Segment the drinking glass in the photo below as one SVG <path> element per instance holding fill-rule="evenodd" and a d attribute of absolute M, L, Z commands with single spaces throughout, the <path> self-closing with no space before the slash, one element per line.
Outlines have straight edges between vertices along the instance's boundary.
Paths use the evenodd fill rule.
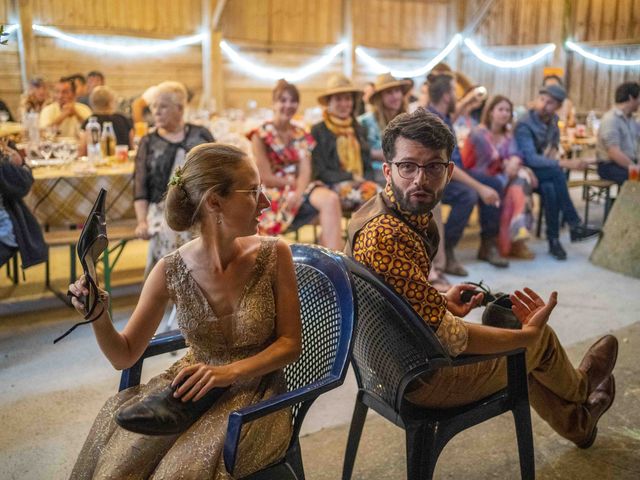
<path fill-rule="evenodd" d="M 53 144 L 52 150 L 54 158 L 61 160 L 65 159 L 66 152 L 65 147 L 65 143 L 61 142 Z"/>
<path fill-rule="evenodd" d="M 44 159 L 48 161 L 53 151 L 53 145 L 51 141 L 46 140 L 46 141 L 41 142 L 39 148 L 40 152 Z"/>
<path fill-rule="evenodd" d="M 8 112 L 4 110 L 0 110 L 0 125 L 4 124 L 4 123 L 8 122 L 9 118 L 9 114 Z"/>
<path fill-rule="evenodd" d="M 73 142 L 68 142 L 66 143 L 67 153 L 67 157 L 68 161 L 73 161 L 77 159 L 78 150 L 78 146 L 77 143 Z"/>

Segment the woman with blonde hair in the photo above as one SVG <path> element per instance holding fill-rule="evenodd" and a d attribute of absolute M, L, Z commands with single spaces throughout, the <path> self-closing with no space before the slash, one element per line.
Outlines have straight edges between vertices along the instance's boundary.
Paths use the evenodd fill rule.
<path fill-rule="evenodd" d="M 262 189 L 258 169 L 245 153 L 233 146 L 208 143 L 191 149 L 183 166 L 175 169 L 171 177 L 165 204 L 166 221 L 172 229 L 182 232 L 199 226 L 200 236 L 160 259 L 146 279 L 138 304 L 123 331 L 116 331 L 108 312 L 109 295 L 102 290 L 99 295 L 104 305 L 102 312 L 92 324 L 100 349 L 116 369 L 130 368 L 141 356 L 162 318 L 167 302 L 171 300 L 177 307 L 177 322 L 189 348 L 185 356 L 147 383 L 121 391 L 107 401 L 95 420 L 71 474 L 72 479 L 103 479 L 107 478 L 152 479 L 184 478 L 208 480 L 229 480 L 222 456 L 229 413 L 280 394 L 286 387 L 282 368 L 299 357 L 301 349 L 300 309 L 291 251 L 282 240 L 257 235 L 258 218 L 269 202 Z M 291 412 L 285 409 L 253 422 L 242 430 L 236 474 L 242 478 L 281 458 L 286 451 L 292 433 Z M 225 389 L 200 417 L 185 424 L 177 417 L 178 432 L 162 435 L 146 435 L 123 429 L 114 419 L 122 409 L 145 408 L 144 412 L 158 412 L 157 421 L 173 421 L 174 409 L 158 410 L 168 395 L 182 400 L 181 409 L 189 410 L 213 389 Z M 69 287 L 72 295 L 88 294 L 84 276 Z M 84 313 L 84 305 L 73 297 L 72 302 L 79 312 Z"/>
<path fill-rule="evenodd" d="M 155 262 L 191 239 L 190 232 L 174 232 L 164 220 L 164 197 L 169 179 L 175 170 L 184 163 L 186 154 L 194 147 L 201 144 L 214 141 L 213 136 L 206 128 L 184 122 L 184 112 L 187 96 L 186 88 L 180 83 L 168 81 L 158 84 L 152 104 L 156 128 L 141 139 L 135 161 L 134 184 L 134 205 L 137 221 L 136 233 L 139 238 L 150 240 L 147 267 L 147 273 Z"/>
<path fill-rule="evenodd" d="M 116 138 L 116 144 L 121 145 L 126 145 L 132 149 L 134 145 L 133 141 L 134 137 L 133 125 L 130 119 L 119 113 L 115 113 L 115 105 L 116 99 L 115 92 L 110 88 L 106 86 L 99 86 L 94 88 L 89 98 L 90 105 L 93 112 L 92 116 L 97 118 L 98 123 L 102 126 L 106 122 L 111 122 L 113 127 Z M 81 155 L 85 155 L 87 142 L 85 137 L 79 151 Z M 86 131 L 86 126 L 89 120 L 88 118 L 82 125 L 82 129 Z"/>

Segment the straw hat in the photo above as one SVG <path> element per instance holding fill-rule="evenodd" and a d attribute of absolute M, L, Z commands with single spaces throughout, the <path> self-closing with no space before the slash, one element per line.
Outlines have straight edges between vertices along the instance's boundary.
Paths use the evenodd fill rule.
<path fill-rule="evenodd" d="M 411 88 L 411 83 L 406 80 L 398 80 L 389 73 L 385 73 L 377 76 L 374 84 L 376 89 L 369 99 L 369 103 L 372 103 L 373 101 L 382 91 L 397 87 L 401 87 L 404 96 Z"/>
<path fill-rule="evenodd" d="M 321 105 L 326 106 L 331 95 L 343 93 L 352 93 L 358 97 L 361 97 L 363 93 L 361 89 L 356 88 L 348 78 L 342 74 L 334 74 L 329 77 L 326 90 L 322 94 L 317 97 L 317 100 Z"/>

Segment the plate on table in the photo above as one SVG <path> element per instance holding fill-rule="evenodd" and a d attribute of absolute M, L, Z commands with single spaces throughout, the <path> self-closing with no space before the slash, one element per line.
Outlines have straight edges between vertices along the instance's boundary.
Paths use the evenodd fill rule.
<path fill-rule="evenodd" d="M 27 161 L 28 165 L 33 168 L 42 167 L 56 166 L 60 166 L 65 165 L 66 161 L 62 159 L 32 159 Z"/>

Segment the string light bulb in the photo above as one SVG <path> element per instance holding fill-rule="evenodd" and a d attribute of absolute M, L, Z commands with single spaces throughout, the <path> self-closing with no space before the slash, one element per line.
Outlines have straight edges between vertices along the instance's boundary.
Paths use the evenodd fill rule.
<path fill-rule="evenodd" d="M 460 42 L 462 38 L 461 34 L 456 34 L 445 48 L 441 51 L 431 60 L 426 64 L 418 69 L 410 70 L 392 69 L 381 63 L 370 55 L 361 47 L 356 47 L 355 51 L 356 55 L 364 61 L 375 73 L 380 74 L 389 72 L 392 76 L 400 78 L 413 78 L 427 74 L 451 52 Z"/>
<path fill-rule="evenodd" d="M 347 47 L 347 43 L 340 43 L 331 48 L 329 52 L 317 60 L 306 65 L 294 71 L 284 70 L 278 70 L 271 68 L 261 66 L 248 60 L 242 56 L 227 42 L 223 40 L 220 43 L 220 47 L 225 54 L 239 67 L 246 72 L 254 76 L 267 80 L 274 81 L 283 78 L 290 82 L 297 82 L 320 71 L 331 63 L 335 57 L 344 51 Z"/>
<path fill-rule="evenodd" d="M 579 54 L 585 58 L 592 60 L 598 63 L 607 65 L 616 66 L 636 66 L 640 65 L 640 59 L 632 60 L 609 59 L 589 52 L 585 50 L 577 44 L 569 40 L 565 41 L 565 46 L 569 49 Z"/>
<path fill-rule="evenodd" d="M 520 68 L 532 64 L 545 56 L 555 51 L 556 47 L 556 44 L 547 44 L 540 50 L 536 53 L 528 57 L 518 60 L 500 60 L 486 55 L 470 38 L 465 38 L 464 43 L 476 57 L 485 63 L 501 68 L 510 68 L 508 69 Z"/>

